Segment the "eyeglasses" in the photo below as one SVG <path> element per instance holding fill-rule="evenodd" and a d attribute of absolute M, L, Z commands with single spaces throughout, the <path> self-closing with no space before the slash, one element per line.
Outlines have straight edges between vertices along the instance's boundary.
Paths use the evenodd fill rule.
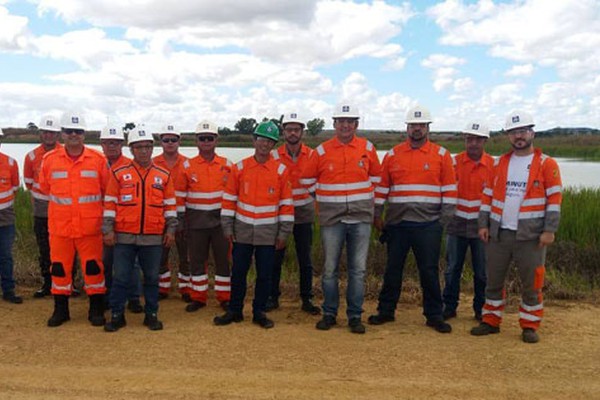
<path fill-rule="evenodd" d="M 526 134 L 532 131 L 532 129 L 530 128 L 516 128 L 518 129 L 509 130 L 507 133 L 510 135 L 517 135 Z"/>
<path fill-rule="evenodd" d="M 215 140 L 215 136 L 197 136 L 197 140 L 201 142 L 213 142 Z"/>
<path fill-rule="evenodd" d="M 153 149 L 153 146 L 151 145 L 143 145 L 139 146 L 131 146 L 131 150 L 141 150 L 148 151 Z"/>
<path fill-rule="evenodd" d="M 177 143 L 179 140 L 180 139 L 176 137 L 174 138 L 161 138 L 162 143 Z"/>
<path fill-rule="evenodd" d="M 74 129 L 63 129 L 62 132 L 68 135 L 76 134 L 77 135 L 82 135 L 84 134 L 84 130 Z"/>

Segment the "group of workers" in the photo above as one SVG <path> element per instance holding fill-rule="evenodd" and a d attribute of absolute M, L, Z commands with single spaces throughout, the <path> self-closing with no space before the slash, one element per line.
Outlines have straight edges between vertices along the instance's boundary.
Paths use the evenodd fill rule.
<path fill-rule="evenodd" d="M 362 319 L 367 258 L 373 225 L 381 234 L 380 240 L 387 244 L 387 261 L 376 313 L 368 317 L 367 324 L 376 325 L 393 322 L 401 292 L 405 260 L 411 249 L 416 260 L 422 290 L 425 325 L 443 334 L 452 330 L 448 320 L 456 317 L 465 255 L 470 248 L 474 280 L 473 316 L 480 323 L 470 331 L 476 336 L 498 333 L 506 302 L 505 281 L 511 262 L 515 262 L 523 288 L 519 314 L 523 342 L 536 343 L 543 310 L 542 292 L 546 247 L 552 243 L 559 223 L 562 185 L 557 162 L 534 147 L 533 116 L 520 110 L 508 114 L 504 128 L 513 149 L 494 160 L 483 148 L 491 133 L 483 121 L 470 121 L 463 131 L 465 150 L 453 157 L 448 150 L 428 140 L 432 115 L 421 105 L 407 110 L 407 139 L 389 150 L 380 164 L 374 144 L 357 135 L 360 116 L 355 104 L 344 103 L 337 105 L 333 117 L 334 137 L 311 149 L 301 141 L 306 125 L 296 112 L 285 114 L 279 127 L 271 121 L 259 123 L 252 135 L 255 154 L 235 164 L 215 153 L 219 132 L 213 121 L 201 121 L 194 132 L 199 155 L 188 159 L 179 153 L 180 131 L 168 124 L 158 132 L 149 132 L 141 125 L 129 130 L 127 139 L 119 126 L 106 126 L 100 133 L 103 154 L 84 145 L 85 120 L 77 113 L 65 113 L 61 119 L 46 115 L 39 126 L 41 145 L 26 155 L 24 179 L 33 199 L 36 236 L 43 284 L 33 297 L 54 296 L 54 311 L 47 323 L 52 328 L 69 321 L 69 297 L 74 294 L 73 271 L 77 255 L 89 301 L 89 322 L 113 333 L 126 325 L 125 310 L 145 314 L 144 323 L 151 331 L 164 328 L 158 317 L 159 300 L 169 295 L 174 266 L 169 264 L 169 249 L 175 245 L 179 256 L 177 286 L 187 312 L 195 312 L 207 305 L 209 252 L 215 264 L 214 292 L 225 313 L 214 318 L 215 326 L 243 321 L 248 270 L 254 262 L 256 275 L 251 321 L 264 329 L 275 326 L 267 313 L 279 307 L 281 269 L 289 236 L 293 234 L 299 271 L 301 310 L 312 315 L 322 314 L 315 328 L 328 331 L 338 323 L 340 259 L 345 245 L 347 260 L 346 315 L 350 332 L 360 334 L 367 331 Z M 15 234 L 14 197 L 20 180 L 15 160 L 0 152 L 0 271 L 3 300 L 17 304 L 23 299 L 15 294 L 11 249 Z M 321 308 L 313 303 L 313 270 L 311 255 L 315 215 L 318 219 L 324 259 L 321 280 L 323 299 Z M 442 235 L 447 232 L 445 286 L 441 289 L 439 271 Z M 153 159 L 154 133 L 158 133 L 163 153 Z M 127 159 L 121 152 L 126 141 L 134 159 Z M 285 143 L 275 150 L 281 132 Z M 110 309 L 110 319 L 105 318 L 105 309 Z"/>

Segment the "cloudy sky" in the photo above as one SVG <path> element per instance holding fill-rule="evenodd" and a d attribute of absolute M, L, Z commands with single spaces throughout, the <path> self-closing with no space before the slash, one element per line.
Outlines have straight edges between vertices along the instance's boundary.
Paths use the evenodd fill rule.
<path fill-rule="evenodd" d="M 297 111 L 307 119 L 323 117 L 329 127 L 334 104 L 346 98 L 360 107 L 363 127 L 371 129 L 401 129 L 406 109 L 419 102 L 432 110 L 435 130 L 461 129 L 469 119 L 486 119 L 494 130 L 501 128 L 505 114 L 518 107 L 530 111 L 541 129 L 559 126 L 600 126 L 600 0 L 435 1 L 293 0 L 27 0 L 0 0 L 0 126 L 22 126 L 46 113 L 74 109 L 82 110 L 91 128 L 100 129 L 108 119 L 118 122 L 134 121 L 158 126 L 168 122 L 190 131 L 200 119 L 213 119 L 218 125 L 231 127 L 241 117 L 279 116 L 282 112 Z"/>

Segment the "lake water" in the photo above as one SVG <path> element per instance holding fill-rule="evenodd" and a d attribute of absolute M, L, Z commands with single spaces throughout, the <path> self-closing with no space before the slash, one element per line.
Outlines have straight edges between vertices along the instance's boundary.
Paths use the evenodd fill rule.
<path fill-rule="evenodd" d="M 564 186 L 568 186 L 576 188 L 600 188 L 600 162 L 590 162 L 561 158 L 557 158 L 561 171 Z M 3 143 L 0 148 L 0 151 L 16 159 L 19 164 L 19 169 L 22 175 L 24 158 L 28 152 L 35 148 L 38 144 L 23 144 Z M 225 148 L 217 148 L 217 153 L 228 158 L 233 162 L 237 162 L 246 157 L 250 156 L 253 152 L 252 148 Z M 197 148 L 193 147 L 181 147 L 180 150 L 185 156 L 192 157 L 198 154 Z M 163 151 L 159 146 L 155 147 L 153 155 L 158 155 Z M 125 155 L 131 156 L 128 147 L 124 146 L 123 151 Z M 378 151 L 379 157 L 383 158 L 385 151 Z M 101 150 L 99 145 L 91 145 L 91 147 L 96 149 Z"/>

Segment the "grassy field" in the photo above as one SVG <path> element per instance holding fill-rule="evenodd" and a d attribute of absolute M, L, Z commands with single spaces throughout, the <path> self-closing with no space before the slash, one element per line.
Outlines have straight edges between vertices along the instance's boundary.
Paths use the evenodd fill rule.
<path fill-rule="evenodd" d="M 600 286 L 600 269 L 598 261 L 600 256 L 600 190 L 587 189 L 576 191 L 566 189 L 564 195 L 561 222 L 556 243 L 549 248 L 546 264 L 547 270 L 546 295 L 551 298 L 570 299 L 591 299 L 595 297 Z M 39 279 L 39 271 L 37 265 L 37 248 L 33 231 L 31 202 L 29 193 L 21 189 L 17 194 L 15 207 L 17 218 L 17 235 L 14 248 L 15 264 L 15 274 L 20 284 L 31 286 L 36 285 Z M 368 261 L 367 296 L 373 298 L 378 294 L 386 260 L 386 249 L 378 240 L 378 233 L 373 230 Z M 298 278 L 293 241 L 290 241 L 282 274 L 282 284 L 284 292 L 291 296 L 297 296 L 297 286 Z M 416 265 L 411 253 L 407 261 L 403 299 L 418 301 L 420 297 Z M 318 225 L 315 229 L 313 252 L 313 262 L 316 276 L 320 275 L 323 259 Z M 470 267 L 466 267 L 463 277 L 463 288 L 467 291 L 472 291 L 472 275 Z M 509 291 L 516 292 L 520 289 L 513 270 L 508 286 Z M 439 270 L 443 271 L 446 263 L 442 256 Z M 342 269 L 345 269 L 345 255 L 342 259 Z M 315 285 L 315 290 L 319 292 L 319 285 Z"/>

